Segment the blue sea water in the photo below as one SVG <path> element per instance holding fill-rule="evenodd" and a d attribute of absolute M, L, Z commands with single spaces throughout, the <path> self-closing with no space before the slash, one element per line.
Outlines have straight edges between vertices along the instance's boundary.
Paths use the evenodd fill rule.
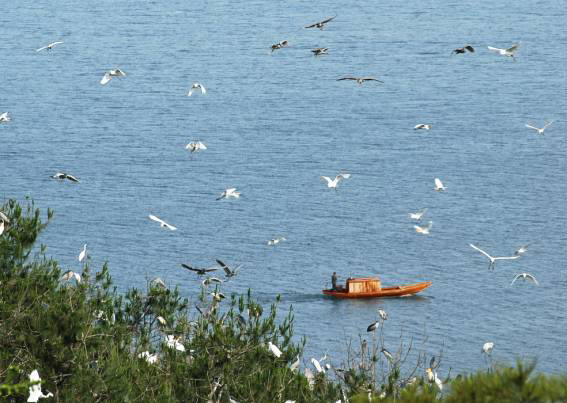
<path fill-rule="evenodd" d="M 266 1 L 102 1 L 72 4 L 58 0 L 33 2 L 24 0 L 5 8 L 0 15 L 0 113 L 8 111 L 14 120 L 0 126 L 0 199 L 32 197 L 39 207 L 55 209 L 55 217 L 41 240 L 65 268 L 80 269 L 77 256 L 86 242 L 93 268 L 107 261 L 118 288 L 144 287 L 149 279 L 160 277 L 197 303 L 201 279 L 181 268 L 180 263 L 209 266 L 216 258 L 246 267 L 221 289 L 226 293 L 245 293 L 248 289 L 267 306 L 280 294 L 282 315 L 293 305 L 296 335 L 307 337 L 306 358 L 328 352 L 336 365 L 347 359 L 347 342 L 367 338 L 366 327 L 376 319 L 378 306 L 389 312 L 384 341 L 390 350 L 413 338 L 415 352 L 444 353 L 440 375 L 486 368 L 480 347 L 487 341 L 495 342 L 494 361 L 513 364 L 516 358 L 538 359 L 537 370 L 552 373 L 566 371 L 567 281 L 566 190 L 567 57 L 563 49 L 567 34 L 567 10 L 561 1 L 360 1 L 355 4 L 300 0 L 281 3 Z M 335 302 L 320 295 L 335 270 L 340 277 L 380 275 L 385 285 L 431 280 L 434 284 L 417 298 Z M 522 244 L 530 243 L 528 254 L 515 261 L 497 263 L 494 271 L 487 271 L 487 260 L 467 244 L 473 243 L 496 255 L 509 255 Z M 429 207 L 425 221 L 434 221 L 430 236 L 416 234 L 407 213 Z M 320 175 L 333 176 L 343 171 L 353 174 L 334 191 L 325 187 Z M 488 51 L 487 46 L 507 47 L 520 42 L 516 62 Z M 514 274 L 523 272 L 534 274 L 542 286 L 519 282 L 509 287 Z M 235 186 L 243 193 L 239 200 L 214 200 L 225 188 Z M 103 72 L 118 67 L 128 75 L 100 86 Z M 335 81 L 344 75 L 375 76 L 385 83 Z M 192 140 L 202 140 L 209 149 L 191 156 L 183 147 Z M 49 177 L 62 170 L 80 178 L 80 184 L 57 181 Z M 165 231 L 147 217 L 151 213 L 178 227 L 176 232 Z M 336 18 L 322 31 L 302 27 L 336 14 Z M 186 97 L 192 82 L 202 82 L 208 94 Z M 554 119 L 543 137 L 524 126 L 528 123 L 538 126 Z M 473 44 L 476 53 L 449 56 L 453 48 Z M 433 191 L 433 178 L 440 177 L 448 189 L 441 193 Z M 65 42 L 48 52 L 34 50 L 58 39 Z M 270 45 L 288 39 L 289 47 L 270 53 Z M 280 234 L 288 240 L 270 248 L 265 242 Z M 328 55 L 315 58 L 309 50 L 328 46 Z M 431 123 L 431 131 L 413 131 L 417 123 Z"/>

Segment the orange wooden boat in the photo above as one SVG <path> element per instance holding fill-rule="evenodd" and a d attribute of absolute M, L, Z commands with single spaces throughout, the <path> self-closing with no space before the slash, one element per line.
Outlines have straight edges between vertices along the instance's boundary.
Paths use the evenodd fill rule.
<path fill-rule="evenodd" d="M 413 295 L 423 290 L 431 285 L 431 281 L 396 286 L 386 287 L 382 287 L 381 282 L 379 277 L 370 277 L 368 278 L 349 278 L 346 282 L 346 286 L 338 285 L 336 289 L 324 289 L 322 294 L 339 298 L 365 298 L 388 297 L 400 297 Z"/>

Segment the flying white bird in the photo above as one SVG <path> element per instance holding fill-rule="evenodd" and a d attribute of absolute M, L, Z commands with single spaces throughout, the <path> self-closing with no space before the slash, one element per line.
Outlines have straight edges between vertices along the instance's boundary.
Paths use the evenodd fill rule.
<path fill-rule="evenodd" d="M 502 257 L 494 257 L 490 255 L 486 252 L 476 246 L 472 244 L 469 244 L 472 248 L 478 251 L 488 258 L 490 261 L 488 269 L 494 269 L 495 262 L 498 260 L 512 260 L 517 259 L 521 257 L 521 255 L 510 256 Z"/>
<path fill-rule="evenodd" d="M 268 342 L 268 347 L 271 352 L 278 358 L 282 355 L 282 353 L 280 349 L 275 345 L 271 343 L 271 341 Z"/>
<path fill-rule="evenodd" d="M 33 370 L 29 377 L 30 382 L 35 384 L 29 387 L 29 396 L 27 402 L 37 402 L 41 398 L 46 398 L 53 397 L 53 394 L 50 392 L 45 396 L 41 390 L 41 379 L 37 370 Z"/>
<path fill-rule="evenodd" d="M 546 122 L 543 128 L 538 128 L 533 126 L 529 124 L 525 124 L 526 127 L 537 131 L 539 135 L 544 135 L 544 132 L 546 128 L 550 126 L 553 122 L 554 121 L 549 121 L 551 122 Z"/>
<path fill-rule="evenodd" d="M 240 192 L 237 191 L 236 188 L 229 188 L 225 190 L 216 200 L 220 200 L 224 198 L 228 199 L 228 198 L 232 197 L 235 198 L 239 198 L 240 196 Z"/>
<path fill-rule="evenodd" d="M 149 351 L 143 351 L 145 352 L 141 352 L 138 356 L 140 358 L 144 358 L 148 363 L 153 364 L 157 363 L 158 359 L 158 355 L 156 354 L 150 354 Z"/>
<path fill-rule="evenodd" d="M 193 83 L 188 93 L 188 96 L 192 96 L 193 92 L 200 90 L 200 91 L 203 95 L 206 94 L 206 90 L 204 86 L 202 84 L 198 83 Z"/>
<path fill-rule="evenodd" d="M 52 176 L 52 178 L 62 180 L 67 179 L 73 182 L 78 183 L 80 182 L 79 179 L 72 175 L 65 173 L 56 173 L 56 174 Z"/>
<path fill-rule="evenodd" d="M 61 280 L 66 281 L 68 281 L 74 278 L 78 284 L 79 283 L 81 282 L 81 275 L 72 271 L 73 270 L 68 270 L 62 275 Z"/>
<path fill-rule="evenodd" d="M 114 77 L 123 77 L 127 75 L 121 70 L 119 69 L 114 69 L 105 73 L 103 77 L 100 82 L 100 84 L 105 85 Z"/>
<path fill-rule="evenodd" d="M 522 278 L 524 280 L 528 280 L 528 279 L 532 281 L 538 286 L 539 286 L 539 284 L 535 277 L 532 275 L 528 273 L 522 273 L 516 275 L 510 285 L 511 286 L 520 278 Z"/>
<path fill-rule="evenodd" d="M 498 53 L 503 56 L 512 57 L 515 61 L 515 53 L 517 50 L 519 46 L 519 44 L 515 44 L 509 48 L 505 49 L 488 46 L 488 49 L 492 51 L 498 52 Z"/>
<path fill-rule="evenodd" d="M 325 176 L 320 176 L 320 178 L 326 181 L 328 188 L 335 188 L 335 190 L 337 190 L 337 186 L 342 179 L 346 179 L 350 178 L 351 175 L 347 173 L 339 173 L 333 180 L 329 177 Z"/>
<path fill-rule="evenodd" d="M 216 284 L 222 283 L 222 280 L 219 279 L 215 277 L 210 277 L 202 281 L 202 285 L 204 286 L 208 286 L 213 283 L 218 283 Z"/>
<path fill-rule="evenodd" d="M 526 253 L 528 249 L 529 244 L 528 244 L 520 246 L 520 247 L 516 250 L 514 254 L 517 255 L 522 255 Z"/>
<path fill-rule="evenodd" d="M 0 114 L 0 123 L 5 123 L 11 121 L 11 119 L 9 115 L 8 116 L 8 112 L 3 112 L 5 113 Z"/>
<path fill-rule="evenodd" d="M 177 228 L 169 224 L 157 217 L 151 214 L 147 216 L 152 220 L 158 222 L 160 225 L 160 227 L 164 228 L 164 227 L 172 231 L 177 230 Z"/>
<path fill-rule="evenodd" d="M 83 246 L 83 248 L 78 257 L 79 262 L 83 262 L 81 261 L 86 257 L 87 251 L 87 246 L 86 242 Z"/>
<path fill-rule="evenodd" d="M 490 354 L 492 351 L 494 347 L 494 342 L 485 342 L 483 346 L 481 352 L 486 354 Z"/>
<path fill-rule="evenodd" d="M 433 222 L 431 221 L 429 221 L 427 226 L 422 226 L 414 225 L 414 226 L 416 232 L 421 234 L 428 235 L 430 234 L 430 230 L 432 226 Z"/>
<path fill-rule="evenodd" d="M 200 141 L 196 142 L 192 142 L 186 145 L 186 149 L 191 151 L 191 153 L 197 152 L 197 151 L 201 150 L 205 150 L 208 148 Z"/>
<path fill-rule="evenodd" d="M 414 219 L 420 221 L 428 210 L 429 209 L 425 208 L 415 213 L 409 213 L 409 217 L 412 219 Z"/>
<path fill-rule="evenodd" d="M 167 347 L 171 348 L 175 348 L 176 350 L 184 352 L 185 350 L 185 346 L 176 338 L 172 335 L 167 335 L 165 339 Z"/>
<path fill-rule="evenodd" d="M 419 124 L 415 126 L 414 125 L 414 130 L 419 130 L 421 129 L 425 130 L 429 130 L 431 129 L 431 125 L 429 124 Z"/>
<path fill-rule="evenodd" d="M 65 42 L 61 41 L 55 41 L 57 42 L 50 43 L 47 45 L 40 48 L 35 51 L 38 52 L 45 49 L 49 51 L 50 50 L 54 47 L 59 44 L 63 44 Z"/>
<path fill-rule="evenodd" d="M 435 178 L 434 180 L 435 186 L 434 185 L 434 190 L 439 191 L 444 191 L 448 188 L 446 187 L 445 187 L 439 178 Z"/>
<path fill-rule="evenodd" d="M 388 319 L 388 315 L 387 315 L 386 311 L 385 311 L 382 309 L 378 309 L 378 313 L 382 321 L 384 321 Z"/>
<path fill-rule="evenodd" d="M 286 238 L 282 236 L 278 236 L 278 237 L 272 239 L 267 242 L 267 245 L 275 245 L 281 242 L 286 240 Z"/>

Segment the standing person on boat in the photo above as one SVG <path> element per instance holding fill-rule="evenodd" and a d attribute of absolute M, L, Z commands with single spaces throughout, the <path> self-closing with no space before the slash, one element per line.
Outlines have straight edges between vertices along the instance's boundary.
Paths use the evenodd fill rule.
<path fill-rule="evenodd" d="M 335 291 L 337 290 L 337 276 L 336 272 L 333 272 L 332 279 L 332 290 Z"/>

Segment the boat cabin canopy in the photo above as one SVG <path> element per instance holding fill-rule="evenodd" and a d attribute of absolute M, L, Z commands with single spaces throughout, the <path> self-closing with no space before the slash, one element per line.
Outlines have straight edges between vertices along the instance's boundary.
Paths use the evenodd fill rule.
<path fill-rule="evenodd" d="M 368 278 L 351 278 L 347 279 L 346 283 L 346 287 L 349 293 L 365 293 L 376 292 L 381 290 L 381 282 L 379 277 L 370 277 Z"/>

